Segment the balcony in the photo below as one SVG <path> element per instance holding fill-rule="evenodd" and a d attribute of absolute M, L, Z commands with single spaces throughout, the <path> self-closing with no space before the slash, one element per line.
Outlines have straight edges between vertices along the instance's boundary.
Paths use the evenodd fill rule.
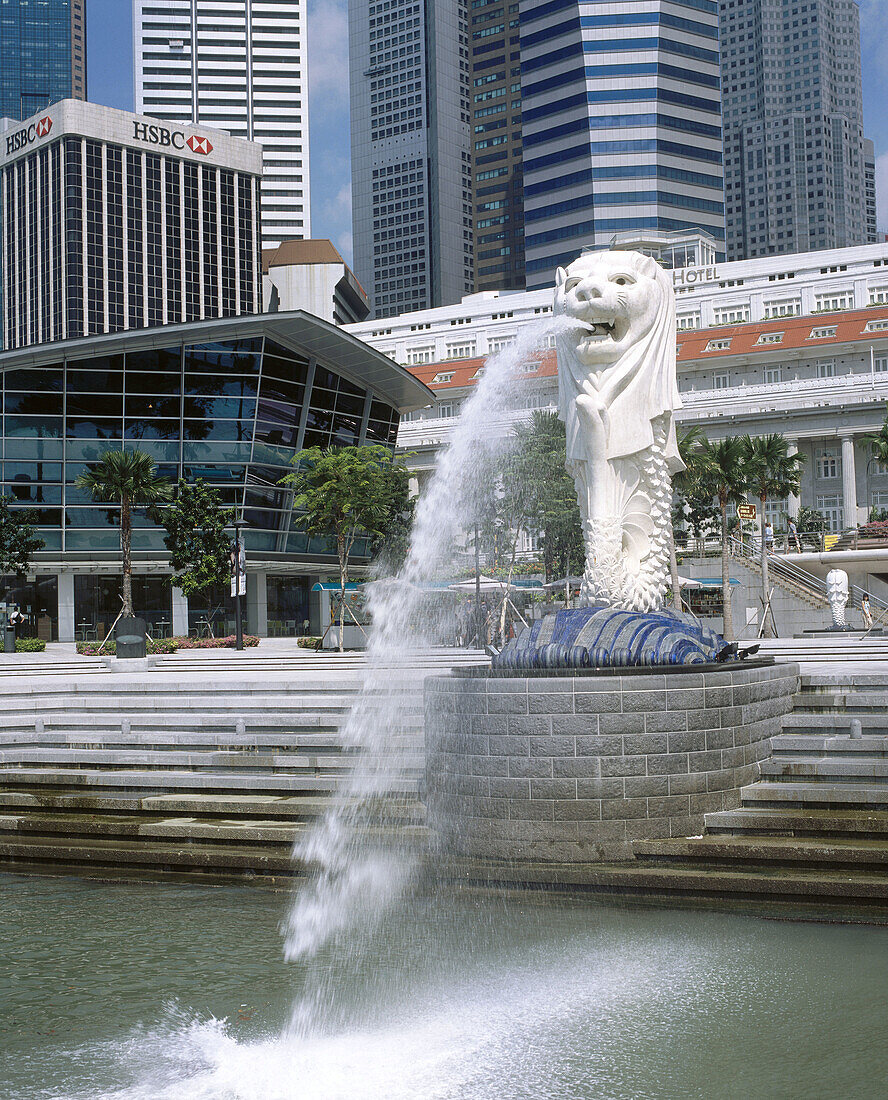
<path fill-rule="evenodd" d="M 879 372 L 875 374 L 864 373 L 823 378 L 796 379 L 773 383 L 735 386 L 715 389 L 682 391 L 680 395 L 684 407 L 678 416 L 681 421 L 705 420 L 724 415 L 773 413 L 781 411 L 794 412 L 803 409 L 882 403 L 888 400 L 888 374 Z"/>

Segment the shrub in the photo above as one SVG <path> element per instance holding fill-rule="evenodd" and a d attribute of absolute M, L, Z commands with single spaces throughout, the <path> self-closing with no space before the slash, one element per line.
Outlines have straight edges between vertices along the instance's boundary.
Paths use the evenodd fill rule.
<path fill-rule="evenodd" d="M 310 649 L 315 649 L 319 647 L 321 641 L 321 637 L 311 636 L 301 636 L 296 639 L 298 647 Z"/>
<path fill-rule="evenodd" d="M 17 638 L 15 644 L 15 650 L 17 653 L 22 652 L 43 652 L 46 648 L 46 644 L 45 640 L 36 638 Z"/>
<path fill-rule="evenodd" d="M 112 656 L 116 654 L 116 642 L 113 638 L 103 645 L 100 641 L 76 642 L 76 651 L 79 655 L 92 656 Z M 178 645 L 178 639 L 158 639 L 148 638 L 146 649 L 148 655 L 170 654 L 176 652 Z"/>
<path fill-rule="evenodd" d="M 180 649 L 203 649 L 236 648 L 236 635 L 230 635 L 225 637 L 209 638 L 201 638 L 179 637 L 172 639 Z M 243 634 L 243 644 L 245 648 L 258 646 L 260 641 L 259 637 Z"/>

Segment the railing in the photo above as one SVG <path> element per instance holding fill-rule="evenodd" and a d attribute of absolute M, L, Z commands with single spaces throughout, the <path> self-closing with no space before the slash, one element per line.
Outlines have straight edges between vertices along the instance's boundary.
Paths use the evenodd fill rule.
<path fill-rule="evenodd" d="M 784 578 L 807 590 L 812 595 L 829 603 L 826 582 L 777 553 L 770 551 L 766 555 L 771 573 L 777 583 Z M 757 544 L 752 540 L 744 543 L 732 536 L 730 545 L 732 555 L 760 568 L 760 540 Z M 888 601 L 867 592 L 859 586 L 849 582 L 849 606 L 861 606 L 862 596 L 868 595 L 872 609 L 888 612 Z"/>
<path fill-rule="evenodd" d="M 837 395 L 841 395 L 843 403 L 862 403 L 870 400 L 875 396 L 881 399 L 888 395 L 888 376 L 883 372 L 865 372 L 836 376 L 830 378 L 798 379 L 755 385 L 739 385 L 716 389 L 698 390 L 684 390 L 680 393 L 684 406 L 679 418 L 684 419 L 705 415 L 715 408 L 723 407 L 727 397 L 732 401 L 732 412 L 738 400 L 748 402 L 765 401 L 767 411 L 781 407 L 781 401 L 792 402 L 792 407 L 797 407 L 800 396 L 804 405 L 833 404 Z"/>

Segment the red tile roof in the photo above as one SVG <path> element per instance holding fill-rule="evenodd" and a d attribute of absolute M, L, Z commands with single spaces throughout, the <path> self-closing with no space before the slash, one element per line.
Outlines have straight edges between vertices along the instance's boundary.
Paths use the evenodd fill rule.
<path fill-rule="evenodd" d="M 677 333 L 678 364 L 699 361 L 716 360 L 734 356 L 790 350 L 814 349 L 815 353 L 834 345 L 858 342 L 867 343 L 880 339 L 888 339 L 888 328 L 883 332 L 866 332 L 866 325 L 872 321 L 888 321 L 888 305 L 864 309 L 786 318 L 736 325 L 716 327 Z M 475 374 L 485 363 L 485 358 L 472 358 L 406 367 L 409 372 L 435 391 L 472 386 L 476 381 Z M 526 373 L 527 380 L 557 376 L 557 367 L 555 350 L 541 352 L 538 371 Z M 835 336 L 811 338 L 813 329 L 836 327 Z M 778 343 L 757 343 L 761 335 L 783 333 L 783 339 Z M 711 341 L 731 340 L 729 348 L 705 352 Z M 435 375 L 452 373 L 451 381 L 434 383 Z"/>

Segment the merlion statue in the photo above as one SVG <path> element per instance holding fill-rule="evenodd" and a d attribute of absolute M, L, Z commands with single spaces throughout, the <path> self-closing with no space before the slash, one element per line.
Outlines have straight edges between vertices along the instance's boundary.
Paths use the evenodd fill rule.
<path fill-rule="evenodd" d="M 833 618 L 833 629 L 847 629 L 845 609 L 849 598 L 849 581 L 847 573 L 840 569 L 832 569 L 826 575 L 826 591 Z"/>
<path fill-rule="evenodd" d="M 629 250 L 587 253 L 557 273 L 554 312 L 561 320 L 556 336 L 558 365 L 559 413 L 567 428 L 567 466 L 576 484 L 586 543 L 586 564 L 581 596 L 586 605 L 598 601 L 626 610 L 649 611 L 661 607 L 667 583 L 672 474 L 683 469 L 676 441 L 674 411 L 681 407 L 676 380 L 676 334 L 674 294 L 670 275 L 652 258 Z"/>

